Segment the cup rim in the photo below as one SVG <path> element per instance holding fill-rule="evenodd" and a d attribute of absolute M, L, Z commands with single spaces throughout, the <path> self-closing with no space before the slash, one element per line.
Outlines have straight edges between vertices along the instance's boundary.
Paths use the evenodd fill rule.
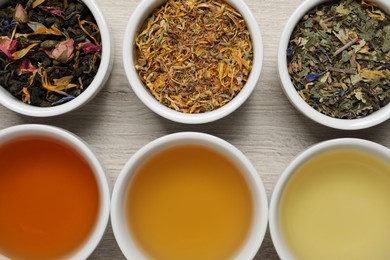
<path fill-rule="evenodd" d="M 296 259 L 289 250 L 288 247 L 284 241 L 282 233 L 279 226 L 278 216 L 280 200 L 285 188 L 289 181 L 294 175 L 297 168 L 315 156 L 324 152 L 335 149 L 348 148 L 357 149 L 368 152 L 385 160 L 390 161 L 390 149 L 375 142 L 358 138 L 338 138 L 321 142 L 313 145 L 307 148 L 300 153 L 293 159 L 289 163 L 278 179 L 273 189 L 270 200 L 269 213 L 269 224 L 270 234 L 276 251 L 281 259 Z"/>
<path fill-rule="evenodd" d="M 390 118 L 390 104 L 389 104 L 370 114 L 362 118 L 356 119 L 344 119 L 334 118 L 321 113 L 316 110 L 304 101 L 300 96 L 291 82 L 287 67 L 287 55 L 286 51 L 288 47 L 289 40 L 294 29 L 297 24 L 308 11 L 309 11 L 320 4 L 333 1 L 331 0 L 304 0 L 295 10 L 289 18 L 285 25 L 280 38 L 278 50 L 278 73 L 281 86 L 285 94 L 293 106 L 304 115 L 314 121 L 322 125 L 332 128 L 343 130 L 357 130 L 372 127 L 381 123 Z M 390 14 L 390 3 L 383 0 L 371 0 L 371 2 L 375 3 L 389 14 Z"/>
<path fill-rule="evenodd" d="M 109 183 L 103 167 L 96 155 L 90 148 L 86 142 L 74 134 L 64 129 L 48 125 L 32 124 L 25 124 L 23 125 L 13 126 L 0 130 L 0 145 L 3 143 L 20 138 L 30 136 L 42 136 L 57 140 L 71 147 L 87 161 L 93 172 L 95 178 L 98 184 L 100 204 L 95 226 L 86 240 L 74 252 L 70 252 L 68 259 L 86 259 L 96 248 L 104 235 L 109 218 L 110 208 L 110 192 Z M 3 257 L 0 252 L 0 260 Z"/>
<path fill-rule="evenodd" d="M 145 87 L 143 83 L 139 78 L 138 73 L 135 69 L 135 60 L 134 47 L 135 37 L 139 34 L 139 29 L 144 21 L 151 13 L 154 9 L 168 0 L 142 0 L 133 12 L 126 27 L 123 40 L 123 63 L 127 79 L 133 91 L 143 104 L 155 113 L 166 119 L 176 122 L 186 124 L 200 124 L 212 122 L 220 119 L 228 115 L 240 107 L 249 97 L 255 88 L 259 79 L 261 73 L 263 60 L 263 42 L 259 26 L 254 16 L 249 8 L 243 0 L 224 0 L 235 8 L 242 16 L 246 23 L 249 30 L 254 51 L 253 64 L 248 80 L 238 95 L 226 104 L 219 108 L 212 111 L 202 113 L 194 114 L 179 112 L 165 106 L 154 98 Z"/>
<path fill-rule="evenodd" d="M 119 246 L 126 258 L 143 259 L 147 259 L 129 233 L 125 218 L 124 207 L 126 193 L 129 182 L 134 175 L 137 168 L 152 155 L 162 151 L 170 147 L 186 144 L 195 144 L 210 148 L 224 155 L 237 165 L 243 174 L 251 191 L 255 210 L 253 223 L 246 242 L 242 247 L 238 253 L 238 259 L 252 259 L 256 254 L 264 238 L 268 223 L 268 206 L 267 195 L 261 178 L 254 167 L 242 152 L 226 141 L 217 137 L 207 134 L 195 132 L 182 132 L 163 136 L 145 145 L 141 148 L 130 158 L 122 169 L 118 177 L 113 190 L 111 208 L 111 222 L 114 235 Z"/>
<path fill-rule="evenodd" d="M 77 109 L 87 103 L 94 98 L 106 83 L 110 75 L 113 64 L 113 55 L 114 53 L 112 41 L 112 34 L 109 29 L 108 25 L 103 14 L 100 9 L 95 0 L 81 0 L 88 8 L 91 12 L 99 28 L 102 41 L 102 48 L 101 61 L 95 77 L 88 87 L 78 96 L 74 99 L 70 101 L 60 105 L 49 107 L 41 107 L 35 106 L 21 102 L 20 100 L 16 98 L 7 90 L 4 87 L 0 86 L 0 104 L 13 111 L 20 114 L 33 117 L 51 117 L 61 115 Z"/>

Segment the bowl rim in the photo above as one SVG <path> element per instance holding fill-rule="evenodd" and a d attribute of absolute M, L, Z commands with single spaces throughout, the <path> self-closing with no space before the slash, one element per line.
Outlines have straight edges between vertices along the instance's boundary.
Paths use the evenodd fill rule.
<path fill-rule="evenodd" d="M 315 156 L 324 152 L 337 149 L 344 148 L 358 149 L 359 150 L 365 151 L 385 160 L 390 162 L 390 149 L 382 145 L 372 141 L 358 138 L 337 138 L 320 142 L 305 149 L 290 161 L 275 183 L 270 199 L 269 212 L 269 226 L 271 238 L 277 253 L 281 259 L 296 259 L 289 250 L 288 247 L 284 241 L 282 233 L 279 226 L 278 216 L 280 200 L 285 188 L 289 181 L 294 175 L 297 168 Z"/>
<path fill-rule="evenodd" d="M 123 40 L 123 64 L 128 82 L 136 95 L 142 102 L 147 107 L 155 113 L 166 119 L 180 123 L 189 124 L 200 124 L 207 123 L 218 120 L 228 115 L 240 107 L 249 97 L 255 88 L 260 77 L 263 61 L 263 42 L 259 26 L 254 16 L 249 8 L 243 0 L 224 0 L 238 11 L 246 22 L 251 38 L 252 43 L 254 50 L 253 65 L 248 80 L 238 95 L 225 105 L 212 111 L 202 113 L 194 114 L 179 112 L 162 104 L 153 97 L 145 87 L 143 83 L 139 78 L 138 73 L 135 69 L 135 63 L 134 44 L 136 35 L 139 33 L 139 28 L 147 17 L 152 13 L 153 9 L 164 4 L 168 0 L 142 0 L 133 12 L 126 27 Z"/>
<path fill-rule="evenodd" d="M 289 18 L 282 32 L 279 43 L 278 52 L 278 71 L 280 84 L 285 94 L 294 107 L 304 115 L 314 121 L 325 126 L 342 130 L 356 130 L 368 128 L 379 124 L 390 118 L 390 103 L 369 115 L 362 118 L 349 120 L 350 119 L 340 119 L 327 116 L 319 112 L 313 108 L 302 99 L 291 82 L 287 68 L 287 55 L 286 50 L 287 50 L 290 37 L 296 25 L 307 12 L 320 4 L 331 1 L 333 0 L 304 0 L 295 10 Z M 375 3 L 386 12 L 390 14 L 390 3 L 383 0 L 371 0 L 371 2 Z"/>
<path fill-rule="evenodd" d="M 51 117 L 67 113 L 76 109 L 87 103 L 94 98 L 106 83 L 110 75 L 113 64 L 113 55 L 114 53 L 112 41 L 112 36 L 105 18 L 98 5 L 94 0 L 81 0 L 90 10 L 99 28 L 102 41 L 102 52 L 100 65 L 94 79 L 88 87 L 78 96 L 72 100 L 60 105 L 49 107 L 41 107 L 25 104 L 15 97 L 7 90 L 0 85 L 0 104 L 13 111 L 20 114 L 33 117 Z"/>
<path fill-rule="evenodd" d="M 24 124 L 10 127 L 0 130 L 0 145 L 13 140 L 29 136 L 42 136 L 57 140 L 70 146 L 76 151 L 87 161 L 93 172 L 99 188 L 99 194 L 100 208 L 97 216 L 96 223 L 87 239 L 76 249 L 67 256 L 68 259 L 87 259 L 97 247 L 101 240 L 105 232 L 109 220 L 110 210 L 110 190 L 109 181 L 102 165 L 99 159 L 86 142 L 76 135 L 62 128 L 52 126 L 39 124 Z M 8 259 L 0 253 L 0 259 Z"/>
<path fill-rule="evenodd" d="M 226 141 L 217 137 L 208 134 L 196 132 L 181 132 L 163 136 L 148 143 L 138 150 L 126 163 L 122 169 L 115 183 L 112 195 L 111 210 L 111 222 L 114 235 L 119 246 L 126 258 L 133 259 L 147 259 L 130 235 L 125 218 L 124 207 L 127 189 L 129 183 L 135 174 L 137 168 L 152 156 L 168 148 L 188 144 L 195 144 L 212 149 L 224 155 L 240 168 L 246 181 L 251 191 L 254 202 L 254 217 L 252 226 L 246 242 L 242 247 L 238 255 L 237 259 L 251 259 L 255 256 L 263 241 L 268 224 L 268 203 L 267 196 L 264 185 L 260 176 L 252 164 L 246 156 L 234 146 Z"/>

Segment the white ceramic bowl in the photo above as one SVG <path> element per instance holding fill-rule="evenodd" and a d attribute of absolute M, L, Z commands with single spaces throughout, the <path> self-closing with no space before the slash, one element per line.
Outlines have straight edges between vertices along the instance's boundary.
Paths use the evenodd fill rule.
<path fill-rule="evenodd" d="M 339 119 L 324 115 L 313 108 L 309 105 L 301 98 L 291 82 L 288 71 L 287 60 L 287 52 L 289 40 L 294 29 L 297 24 L 307 12 L 320 4 L 332 1 L 330 0 L 306 0 L 298 7 L 290 17 L 285 26 L 280 39 L 278 54 L 278 71 L 281 84 L 286 95 L 292 104 L 303 114 L 309 118 L 323 125 L 337 129 L 348 130 L 354 130 L 367 128 L 381 123 L 390 118 L 390 105 L 383 107 L 377 111 L 363 118 L 350 120 L 346 119 Z M 376 4 L 387 13 L 390 14 L 390 2 L 385 0 L 372 0 L 371 2 Z"/>
<path fill-rule="evenodd" d="M 102 53 L 100 66 L 94 79 L 88 87 L 78 96 L 74 99 L 70 101 L 60 105 L 49 107 L 38 107 L 23 103 L 2 87 L 0 87 L 0 104 L 1 104 L 9 109 L 21 114 L 34 117 L 48 117 L 60 115 L 74 110 L 84 105 L 94 98 L 104 86 L 110 75 L 113 63 L 113 53 L 112 34 L 110 31 L 107 23 L 95 0 L 82 0 L 90 10 L 93 15 L 100 30 L 102 45 Z M 8 0 L 0 0 L 0 6 L 4 5 Z"/>
<path fill-rule="evenodd" d="M 184 132 L 169 135 L 159 138 L 146 145 L 133 155 L 123 168 L 115 184 L 112 197 L 111 215 L 111 219 L 113 231 L 120 248 L 127 259 L 147 259 L 146 257 L 136 244 L 131 234 L 127 225 L 125 213 L 125 208 L 126 190 L 138 167 L 151 156 L 161 151 L 178 145 L 189 144 L 194 144 L 203 146 L 209 148 L 218 152 L 230 159 L 242 172 L 251 190 L 254 202 L 254 219 L 248 239 L 234 259 L 252 259 L 256 254 L 263 240 L 266 231 L 268 218 L 268 206 L 266 192 L 260 177 L 256 170 L 247 158 L 236 148 L 227 142 L 219 138 L 207 134 L 191 132 Z"/>
<path fill-rule="evenodd" d="M 109 183 L 102 166 L 95 154 L 92 151 L 85 142 L 75 135 L 69 132 L 59 128 L 51 126 L 34 124 L 27 124 L 25 125 L 20 125 L 7 128 L 0 131 L 0 146 L 7 142 L 29 136 L 39 136 L 51 138 L 67 144 L 80 154 L 90 166 L 95 176 L 98 185 L 100 205 L 96 223 L 91 233 L 82 246 L 75 252 L 65 258 L 69 259 L 87 259 L 90 254 L 94 251 L 103 236 L 109 219 L 110 207 L 110 192 Z M 9 259 L 3 256 L 2 256 L 0 251 L 0 259 Z"/>
<path fill-rule="evenodd" d="M 123 47 L 123 62 L 127 78 L 133 90 L 140 100 L 150 109 L 161 116 L 170 120 L 182 123 L 191 124 L 200 124 L 215 121 L 228 115 L 240 107 L 250 96 L 256 85 L 261 73 L 263 58 L 263 43 L 259 27 L 255 18 L 250 10 L 243 0 L 225 0 L 240 13 L 246 22 L 251 38 L 254 51 L 253 64 L 252 70 L 245 85 L 238 95 L 225 105 L 215 110 L 208 112 L 196 114 L 191 114 L 179 112 L 165 106 L 155 99 L 146 88 L 142 81 L 141 81 L 135 68 L 136 57 L 134 48 L 135 40 L 144 21 L 152 12 L 156 8 L 164 4 L 167 0 L 143 0 L 134 11 L 127 25 L 124 36 Z"/>
<path fill-rule="evenodd" d="M 304 151 L 291 161 L 287 167 L 280 176 L 275 186 L 270 200 L 269 215 L 269 224 L 271 237 L 276 250 L 279 256 L 283 260 L 288 260 L 297 259 L 292 254 L 283 238 L 283 232 L 282 232 L 278 221 L 279 217 L 279 207 L 282 194 L 287 184 L 294 174 L 295 171 L 304 163 L 311 159 L 312 157 L 330 150 L 347 148 L 348 149 L 355 149 L 367 152 L 390 163 L 390 150 L 383 146 L 373 142 L 361 139 L 351 138 L 339 138 L 341 139 L 336 139 L 325 141 L 310 147 Z"/>

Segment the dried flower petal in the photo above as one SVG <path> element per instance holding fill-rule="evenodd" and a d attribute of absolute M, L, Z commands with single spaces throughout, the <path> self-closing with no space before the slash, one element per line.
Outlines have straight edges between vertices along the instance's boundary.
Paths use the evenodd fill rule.
<path fill-rule="evenodd" d="M 306 75 L 306 78 L 308 82 L 311 82 L 315 80 L 326 73 L 326 71 L 323 72 L 311 74 Z"/>
<path fill-rule="evenodd" d="M 28 20 L 27 12 L 26 11 L 20 3 L 16 6 L 15 13 L 14 17 L 16 21 L 23 23 L 27 22 Z"/>
<path fill-rule="evenodd" d="M 15 51 L 17 47 L 17 42 L 16 40 L 12 40 L 6 36 L 0 36 L 0 50 L 5 54 L 6 54 L 9 59 L 12 60 L 14 59 L 12 55 Z"/>
<path fill-rule="evenodd" d="M 68 39 L 57 44 L 53 51 L 51 53 L 52 57 L 58 61 L 62 63 L 65 63 L 69 61 L 73 58 L 74 54 L 74 40 L 72 39 Z"/>
<path fill-rule="evenodd" d="M 37 70 L 35 66 L 33 66 L 30 60 L 26 58 L 24 58 L 20 66 L 18 73 L 19 76 L 25 73 L 29 72 L 33 72 Z"/>
<path fill-rule="evenodd" d="M 35 0 L 32 5 L 32 8 L 35 8 L 45 2 L 45 0 Z"/>
<path fill-rule="evenodd" d="M 84 31 L 84 33 L 87 35 L 96 43 L 94 44 L 98 44 L 98 42 L 97 40 L 92 34 L 100 32 L 98 26 L 94 23 L 86 20 L 83 20 L 79 21 L 79 23 L 80 28 Z M 95 31 L 95 32 L 91 34 L 85 27 L 85 25 L 88 25 L 92 28 L 90 29 Z"/>
<path fill-rule="evenodd" d="M 25 48 L 16 52 L 12 53 L 13 59 L 17 60 L 22 58 L 33 48 L 38 45 L 38 43 L 34 43 Z"/>
<path fill-rule="evenodd" d="M 12 23 L 7 20 L 8 19 L 3 18 L 2 21 L 2 27 L 1 31 L 5 31 L 5 30 L 14 26 L 18 24 L 17 22 L 12 22 Z"/>
<path fill-rule="evenodd" d="M 366 8 L 366 12 L 367 12 L 369 16 L 380 21 L 384 21 L 385 19 L 385 15 L 381 10 L 377 9 L 376 4 L 362 0 L 361 5 Z M 372 10 L 369 10 L 370 9 Z"/>
<path fill-rule="evenodd" d="M 42 68 L 41 67 L 38 71 L 38 72 L 41 77 L 42 87 L 48 90 L 48 91 L 52 91 L 65 96 L 70 96 L 64 90 L 76 87 L 78 86 L 76 84 L 72 84 L 70 83 L 73 78 L 73 76 L 67 76 L 60 79 L 55 79 L 53 84 L 50 83 L 50 80 L 47 74 L 47 71 Z"/>
<path fill-rule="evenodd" d="M 89 53 L 98 52 L 102 50 L 102 46 L 100 45 L 96 45 L 90 42 L 86 41 L 86 42 L 79 43 L 78 47 L 82 49 L 83 49 L 84 53 L 88 54 Z"/>
<path fill-rule="evenodd" d="M 56 106 L 54 105 L 59 105 L 70 101 L 74 99 L 76 97 L 74 96 L 67 96 L 65 97 L 64 97 L 52 103 L 51 105 Z"/>
<path fill-rule="evenodd" d="M 65 12 L 54 7 L 44 6 L 40 5 L 38 8 L 51 14 L 55 16 L 62 17 L 65 15 Z"/>

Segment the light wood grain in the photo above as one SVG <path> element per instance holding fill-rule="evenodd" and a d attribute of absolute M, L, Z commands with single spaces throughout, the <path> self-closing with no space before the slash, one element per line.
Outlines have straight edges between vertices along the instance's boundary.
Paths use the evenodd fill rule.
<path fill-rule="evenodd" d="M 301 115 L 288 101 L 281 89 L 277 74 L 277 49 L 281 32 L 289 16 L 302 0 L 245 0 L 254 14 L 261 28 L 264 44 L 264 63 L 261 77 L 251 98 L 237 111 L 225 118 L 213 123 L 202 125 L 184 125 L 168 121 L 156 115 L 143 105 L 134 94 L 125 76 L 122 61 L 122 42 L 127 21 L 140 0 L 119 0 L 115 1 L 97 0 L 107 20 L 114 38 L 115 55 L 113 71 L 107 84 L 95 99 L 81 109 L 59 117 L 42 119 L 25 117 L 0 107 L 0 129 L 19 124 L 34 123 L 48 124 L 64 128 L 76 134 L 85 140 L 99 156 L 106 169 L 112 186 L 125 162 L 141 147 L 156 138 L 171 133 L 183 131 L 196 131 L 208 133 L 222 138 L 236 146 L 252 161 L 262 178 L 269 196 L 278 177 L 292 158 L 309 146 L 324 140 L 342 137 L 356 137 L 371 140 L 390 147 L 389 121 L 367 130 L 349 132 L 330 129 L 315 123 Z M 109 226 L 103 240 L 89 259 L 125 259 L 117 245 L 110 226 Z M 255 259 L 279 259 L 274 249 L 269 233 L 267 233 L 264 242 Z"/>

